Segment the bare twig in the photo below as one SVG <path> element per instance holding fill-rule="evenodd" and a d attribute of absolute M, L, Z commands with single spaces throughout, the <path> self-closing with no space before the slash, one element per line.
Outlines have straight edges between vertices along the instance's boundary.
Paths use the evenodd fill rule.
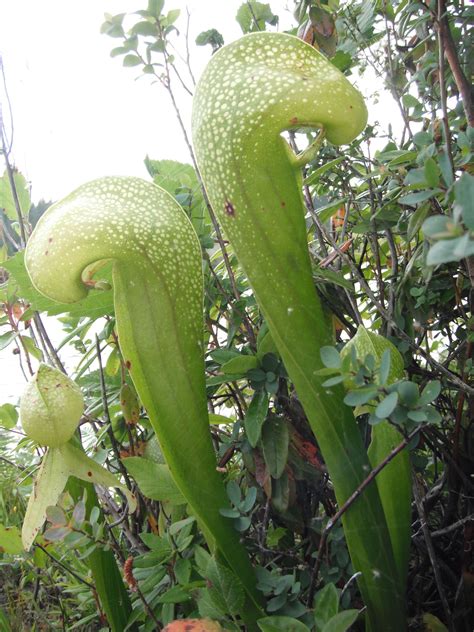
<path fill-rule="evenodd" d="M 444 528 L 436 530 L 431 533 L 431 538 L 435 538 L 443 536 L 456 530 L 460 527 L 469 522 L 474 520 L 474 514 L 471 514 L 459 520 Z"/>
<path fill-rule="evenodd" d="M 445 50 L 445 34 L 443 28 L 438 28 L 438 58 L 439 76 L 440 96 L 442 112 L 442 119 L 446 145 L 447 154 L 450 165 L 452 175 L 454 176 L 454 164 L 451 143 L 451 132 L 449 126 L 447 106 L 447 96 L 445 70 L 444 60 Z M 443 2 L 438 0 L 438 24 L 441 24 L 444 18 L 443 13 Z"/>
<path fill-rule="evenodd" d="M 99 366 L 100 385 L 101 389 L 102 402 L 107 425 L 107 431 L 117 463 L 118 467 L 126 482 L 128 489 L 132 490 L 132 484 L 127 471 L 120 457 L 120 452 L 114 435 L 108 406 L 106 388 L 104 375 L 101 356 L 101 351 L 98 336 L 96 336 L 96 349 Z"/>
<path fill-rule="evenodd" d="M 452 622 L 452 616 L 451 612 L 444 588 L 437 559 L 428 525 L 426 519 L 425 511 L 419 489 L 418 482 L 415 477 L 413 484 L 413 490 L 414 498 L 421 524 L 421 527 L 432 567 L 437 588 L 441 601 L 445 617 L 450 632 L 454 632 L 454 628 Z"/>
<path fill-rule="evenodd" d="M 474 118 L 473 95 L 472 86 L 462 70 L 456 50 L 456 46 L 451 33 L 448 18 L 446 0 L 438 0 L 438 6 L 437 23 L 440 34 L 440 38 L 441 46 L 444 51 L 455 80 L 458 89 L 462 99 L 462 103 L 469 126 L 474 127 Z"/>
<path fill-rule="evenodd" d="M 2 152 L 4 156 L 4 160 L 13 200 L 20 228 L 21 244 L 22 248 L 24 248 L 26 244 L 26 233 L 23 216 L 14 180 L 14 173 L 8 157 L 9 151 L 7 148 L 3 120 L 2 118 L 0 121 L 0 131 Z"/>

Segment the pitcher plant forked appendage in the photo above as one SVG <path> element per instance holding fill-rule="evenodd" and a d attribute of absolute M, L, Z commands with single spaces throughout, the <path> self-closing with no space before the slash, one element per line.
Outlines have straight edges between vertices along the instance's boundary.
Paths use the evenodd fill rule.
<path fill-rule="evenodd" d="M 79 438 L 73 437 L 83 414 L 84 400 L 81 391 L 74 382 L 59 370 L 41 364 L 38 371 L 26 387 L 20 401 L 21 422 L 26 435 L 34 442 L 48 447 L 36 476 L 22 526 L 22 541 L 25 549 L 29 550 L 46 519 L 48 507 L 56 504 L 65 488 L 78 500 L 86 491 L 86 506 L 88 513 L 98 502 L 93 483 L 108 487 L 118 487 L 128 499 L 128 510 L 133 511 L 136 507 L 136 500 L 133 494 L 108 471 L 86 455 L 81 448 Z M 86 563 L 92 574 L 96 592 L 112 632 L 122 632 L 133 610 L 112 550 L 97 548 L 87 556 Z M 130 630 L 137 630 L 134 623 Z"/>
<path fill-rule="evenodd" d="M 74 445 L 71 440 L 81 418 L 84 406 L 82 393 L 76 384 L 68 377 L 58 370 L 42 364 L 22 395 L 20 403 L 21 422 L 27 436 L 40 445 L 48 446 L 35 480 L 33 490 L 30 496 L 22 528 L 22 541 L 26 550 L 30 549 L 35 538 L 46 519 L 46 511 L 49 506 L 56 504 L 70 476 L 107 487 L 119 487 L 126 496 L 130 512 L 136 509 L 136 500 L 133 494 L 106 469 L 90 458 L 78 447 Z"/>
<path fill-rule="evenodd" d="M 344 503 L 370 472 L 370 463 L 351 409 L 343 405 L 343 395 L 339 388 L 324 389 L 317 372 L 321 367 L 319 351 L 322 345 L 332 344 L 332 331 L 324 315 L 312 278 L 302 200 L 300 167 L 314 154 L 322 135 L 335 144 L 349 143 L 365 128 L 367 113 L 362 97 L 333 65 L 313 48 L 295 37 L 276 33 L 257 33 L 245 37 L 219 50 L 212 58 L 198 84 L 193 105 L 193 138 L 199 168 L 211 203 L 255 292 L 259 304 L 320 445 L 340 504 Z M 344 529 L 354 568 L 361 573 L 359 583 L 367 608 L 367 630 L 400 632 L 406 628 L 404 589 L 400 583 L 383 508 L 376 485 L 371 485 L 343 516 Z M 298 157 L 281 135 L 283 131 L 297 128 L 313 128 L 321 131 L 314 145 Z"/>
<path fill-rule="evenodd" d="M 32 280 L 39 291 L 53 299 L 71 303 L 83 298 L 87 291 L 81 276 L 91 264 L 108 259 L 113 260 L 114 305 L 120 347 L 138 393 L 147 411 L 174 479 L 211 542 L 240 580 L 246 590 L 247 598 L 241 616 L 251 628 L 261 613 L 253 571 L 248 557 L 231 522 L 218 512 L 229 504 L 216 464 L 210 436 L 205 384 L 203 345 L 203 284 L 200 245 L 191 223 L 177 202 L 164 190 L 139 178 L 107 177 L 84 185 L 48 209 L 37 225 L 28 243 L 26 254 L 26 265 Z"/>

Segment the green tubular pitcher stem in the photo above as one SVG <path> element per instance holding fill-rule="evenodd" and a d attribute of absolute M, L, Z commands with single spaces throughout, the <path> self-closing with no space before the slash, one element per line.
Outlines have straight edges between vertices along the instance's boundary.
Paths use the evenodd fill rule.
<path fill-rule="evenodd" d="M 229 504 L 223 484 L 218 473 L 210 436 L 206 397 L 203 351 L 203 286 L 200 245 L 191 224 L 181 208 L 170 195 L 158 187 L 137 178 L 103 178 L 84 185 L 48 210 L 38 224 L 28 243 L 25 263 L 35 286 L 47 296 L 65 302 L 75 302 L 88 292 L 81 280 L 84 270 L 93 263 L 105 259 L 113 259 L 114 301 L 120 347 L 139 395 L 148 413 L 175 481 L 207 534 L 211 534 L 214 545 L 246 588 L 247 599 L 242 616 L 249 627 L 255 627 L 255 621 L 261 614 L 252 566 L 231 522 L 218 512 Z"/>
<path fill-rule="evenodd" d="M 322 450 L 340 504 L 344 503 L 370 471 L 370 464 L 352 411 L 344 405 L 342 389 L 324 389 L 316 372 L 321 366 L 319 351 L 322 345 L 332 344 L 332 336 L 313 285 L 304 217 L 298 159 L 293 155 L 280 133 L 286 129 L 308 127 L 323 129 L 327 138 L 334 143 L 349 143 L 365 126 L 367 113 L 362 98 L 341 73 L 315 50 L 297 38 L 281 34 L 260 33 L 247 36 L 223 48 L 213 56 L 198 85 L 193 104 L 193 138 L 199 167 L 209 198 L 248 277 Z M 370 485 L 343 516 L 344 529 L 354 568 L 362 573 L 359 583 L 367 608 L 367 631 L 402 632 L 406 627 L 404 595 L 400 585 L 384 513 L 376 485 Z"/>
<path fill-rule="evenodd" d="M 376 481 L 386 518 L 398 572 L 401 589 L 406 590 L 411 537 L 411 497 L 412 475 L 409 451 L 406 447 L 378 474 Z M 394 345 L 386 338 L 367 330 L 363 326 L 359 326 L 357 333 L 344 347 L 340 357 L 346 357 L 353 348 L 361 361 L 368 353 L 375 359 L 376 367 L 379 367 L 384 353 L 388 349 L 392 358 L 387 383 L 390 384 L 402 379 L 404 375 L 404 364 L 402 356 Z M 380 464 L 401 441 L 401 434 L 387 420 L 372 427 L 370 444 L 368 450 L 368 456 L 373 469 Z"/>

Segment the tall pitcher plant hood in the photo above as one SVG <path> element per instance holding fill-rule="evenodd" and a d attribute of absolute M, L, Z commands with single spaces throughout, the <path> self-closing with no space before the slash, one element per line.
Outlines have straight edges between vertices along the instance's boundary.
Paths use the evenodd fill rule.
<path fill-rule="evenodd" d="M 114 305 L 120 346 L 137 391 L 147 411 L 174 479 L 198 519 L 229 566 L 240 578 L 249 598 L 242 616 L 251 627 L 260 613 L 253 572 L 248 558 L 230 521 L 219 514 L 228 504 L 225 490 L 216 468 L 215 456 L 210 437 L 205 382 L 203 347 L 203 283 L 200 245 L 191 223 L 182 209 L 167 192 L 152 184 L 137 178 L 107 177 L 85 184 L 49 209 L 39 222 L 28 243 L 26 254 L 26 264 L 33 283 L 45 295 L 63 302 L 73 302 L 82 298 L 88 291 L 82 280 L 83 273 L 91 265 L 105 259 L 113 260 Z"/>
<path fill-rule="evenodd" d="M 332 143 L 349 143 L 366 125 L 367 113 L 362 97 L 333 65 L 313 48 L 295 37 L 276 33 L 257 33 L 245 37 L 219 50 L 211 59 L 198 84 L 193 105 L 193 139 L 199 168 L 211 203 L 222 224 L 247 275 L 323 452 L 339 503 L 344 503 L 372 469 L 351 409 L 344 406 L 342 389 L 324 389 L 317 372 L 321 365 L 319 350 L 324 345 L 333 343 L 332 334 L 313 284 L 302 198 L 300 167 L 313 155 L 323 134 Z M 401 632 L 406 626 L 403 588 L 399 581 L 382 504 L 376 486 L 371 484 L 343 516 L 344 529 L 354 568 L 361 572 L 359 582 L 367 608 L 367 631 Z M 296 156 L 281 135 L 282 131 L 308 126 L 321 131 L 313 147 Z"/>

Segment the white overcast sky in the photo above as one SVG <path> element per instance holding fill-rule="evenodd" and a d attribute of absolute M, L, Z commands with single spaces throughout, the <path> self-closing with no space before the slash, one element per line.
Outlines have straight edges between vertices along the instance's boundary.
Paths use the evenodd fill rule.
<path fill-rule="evenodd" d="M 41 197 L 57 199 L 88 179 L 107 174 L 146 175 L 142 160 L 147 153 L 154 158 L 167 158 L 189 161 L 189 157 L 167 95 L 158 85 L 152 85 L 149 76 L 136 80 L 141 71 L 136 68 L 123 68 L 120 58 L 111 59 L 109 52 L 121 41 L 99 34 L 104 12 L 115 14 L 146 8 L 147 0 L 84 0 L 80 2 L 68 0 L 0 0 L 0 46 L 13 113 L 14 129 L 13 159 L 32 184 L 34 199 Z M 186 8 L 191 12 L 190 40 L 192 44 L 201 31 L 214 27 L 222 32 L 226 41 L 234 40 L 242 33 L 234 18 L 242 0 L 165 0 L 165 10 L 180 8 L 182 12 L 177 25 L 184 33 Z M 195 47 L 192 52 L 194 71 L 198 77 L 210 54 L 210 46 L 203 48 Z M 177 90 L 185 121 L 190 119 L 190 100 Z M 273 2 L 274 9 L 283 14 L 284 0 Z M 6 104 L 3 96 L 3 111 L 6 118 Z"/>
<path fill-rule="evenodd" d="M 136 68 L 123 68 L 120 58 L 110 58 L 110 50 L 121 42 L 99 33 L 105 14 L 129 13 L 146 7 L 146 0 L 0 0 L 0 48 L 13 115 L 14 131 L 11 159 L 31 183 L 33 200 L 57 200 L 88 180 L 105 175 L 133 175 L 148 177 L 142 161 L 146 155 L 156 159 L 167 158 L 189 162 L 189 156 L 174 113 L 164 90 L 144 76 L 137 81 L 140 71 Z M 242 35 L 234 16 L 243 0 L 165 0 L 165 10 L 180 8 L 182 13 L 177 25 L 183 31 L 187 6 L 191 14 L 190 43 L 203 30 L 218 28 L 227 43 Z M 24 382 L 10 347 L 0 354 L 0 403 L 15 400 Z M 385 94 L 378 105 L 369 107 L 371 122 L 377 118 L 386 124 L 398 117 L 390 96 Z M 281 16 L 281 30 L 293 25 L 288 7 L 293 8 L 292 0 L 269 0 L 273 11 Z M 210 55 L 210 47 L 192 47 L 191 54 L 195 74 L 198 78 Z M 189 127 L 191 99 L 178 90 L 178 96 L 184 119 Z M 10 126 L 4 88 L 0 85 L 0 100 L 8 134 Z M 365 80 L 359 87 L 367 94 L 379 87 Z"/>

